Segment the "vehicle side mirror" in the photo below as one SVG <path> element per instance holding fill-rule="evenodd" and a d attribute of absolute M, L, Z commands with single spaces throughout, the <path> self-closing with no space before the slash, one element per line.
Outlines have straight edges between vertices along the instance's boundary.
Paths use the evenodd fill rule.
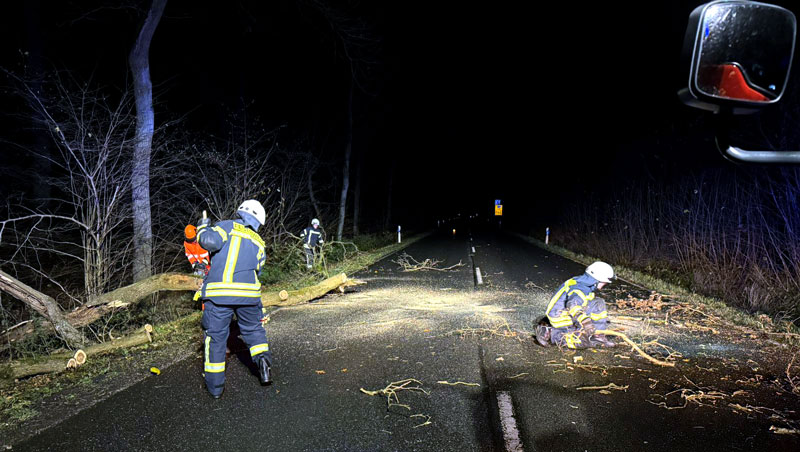
<path fill-rule="evenodd" d="M 683 57 L 684 64 L 688 64 L 689 81 L 687 87 L 679 91 L 680 99 L 688 105 L 715 112 L 729 112 L 735 114 L 751 113 L 780 100 L 787 83 L 794 51 L 796 31 L 796 20 L 793 13 L 779 6 L 744 0 L 713 1 L 700 6 L 691 13 L 684 42 Z"/>
<path fill-rule="evenodd" d="M 793 13 L 781 7 L 760 2 L 741 0 L 719 0 L 701 5 L 691 13 L 685 37 L 682 59 L 689 76 L 687 86 L 678 92 L 680 98 L 686 105 L 714 112 L 719 128 L 716 135 L 717 147 L 726 158 L 739 162 L 800 164 L 800 151 L 746 150 L 730 145 L 728 134 L 731 115 L 753 113 L 780 100 L 787 84 L 793 57 L 796 37 L 796 19 Z"/>

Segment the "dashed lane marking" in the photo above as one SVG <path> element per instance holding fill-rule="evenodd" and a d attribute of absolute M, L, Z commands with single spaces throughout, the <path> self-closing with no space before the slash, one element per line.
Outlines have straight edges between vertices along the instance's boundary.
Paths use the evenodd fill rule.
<path fill-rule="evenodd" d="M 500 419 L 505 447 L 506 452 L 524 452 L 523 445 L 521 441 L 514 414 L 512 401 L 510 393 L 506 391 L 501 391 L 497 393 L 497 397 Z"/>

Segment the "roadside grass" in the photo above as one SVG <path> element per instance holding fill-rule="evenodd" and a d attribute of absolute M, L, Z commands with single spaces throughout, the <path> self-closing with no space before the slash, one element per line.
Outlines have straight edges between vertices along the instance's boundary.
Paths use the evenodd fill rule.
<path fill-rule="evenodd" d="M 720 299 L 701 295 L 693 292 L 677 284 L 669 282 L 649 274 L 619 265 L 614 265 L 615 272 L 620 279 L 680 301 L 696 305 L 703 305 L 713 311 L 715 315 L 733 324 L 761 332 L 774 335 L 774 339 L 780 339 L 791 345 L 800 345 L 800 329 L 788 321 L 775 322 L 767 315 L 751 314 L 730 306 Z M 584 265 L 588 265 L 602 259 L 574 252 L 554 244 L 545 245 L 543 241 L 521 234 L 513 234 L 521 239 L 548 251 Z"/>
<path fill-rule="evenodd" d="M 202 316 L 197 302 L 192 301 L 191 293 L 166 292 L 130 311 L 121 311 L 92 325 L 90 330 L 95 337 L 108 339 L 108 335 L 119 336 L 146 323 L 154 325 L 153 342 L 92 357 L 83 366 L 57 374 L 40 375 L 20 380 L 0 388 L 0 439 L 23 423 L 40 415 L 40 402 L 55 395 L 65 405 L 91 404 L 97 401 L 97 394 L 113 393 L 146 377 L 153 363 L 163 362 L 169 365 L 201 350 L 202 334 L 200 323 Z M 418 234 L 407 238 L 400 244 L 394 243 L 378 247 L 387 240 L 368 238 L 374 248 L 368 251 L 360 251 L 330 264 L 324 271 L 332 275 L 344 272 L 349 275 L 429 235 Z M 318 269 L 314 269 L 318 271 L 287 274 L 281 281 L 265 287 L 267 291 L 303 287 L 317 282 L 326 276 Z M 35 340 L 16 345 L 14 356 L 37 357 L 53 350 L 55 341 L 43 335 Z M 99 384 L 109 388 L 98 389 Z"/>

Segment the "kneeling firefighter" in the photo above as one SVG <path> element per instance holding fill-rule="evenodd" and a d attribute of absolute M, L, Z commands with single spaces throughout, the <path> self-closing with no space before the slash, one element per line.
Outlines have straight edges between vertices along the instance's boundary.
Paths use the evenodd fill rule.
<path fill-rule="evenodd" d="M 536 330 L 536 339 L 539 344 L 545 346 L 552 344 L 566 346 L 571 349 L 581 349 L 599 346 L 604 347 L 614 347 L 615 343 L 602 334 L 595 334 L 597 330 L 607 329 L 608 315 L 605 302 L 602 298 L 596 297 L 594 291 L 601 289 L 615 278 L 613 269 L 609 264 L 602 262 L 595 262 L 587 267 L 584 274 L 565 281 L 551 299 L 545 312 L 550 325 L 537 325 Z"/>
<path fill-rule="evenodd" d="M 204 372 L 207 389 L 214 398 L 219 398 L 224 390 L 226 348 L 230 323 L 235 312 L 242 338 L 249 348 L 252 360 L 258 368 L 261 384 L 269 384 L 272 359 L 265 331 L 261 324 L 262 312 L 260 283 L 258 274 L 265 261 L 265 244 L 256 231 L 265 223 L 265 210 L 257 200 L 248 200 L 243 202 L 237 210 L 240 219 L 222 221 L 211 226 L 209 218 L 201 220 L 197 228 L 198 243 L 211 253 L 211 268 L 202 285 L 200 295 L 204 308 L 202 322 L 205 343 L 204 356 Z"/>

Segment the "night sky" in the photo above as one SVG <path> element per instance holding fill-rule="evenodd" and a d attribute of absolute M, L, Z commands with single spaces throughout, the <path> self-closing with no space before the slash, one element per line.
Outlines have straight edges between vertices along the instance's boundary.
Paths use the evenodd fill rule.
<path fill-rule="evenodd" d="M 719 157 L 703 114 L 680 104 L 675 93 L 686 77 L 678 63 L 688 15 L 701 2 L 596 2 L 589 6 L 562 3 L 482 4 L 448 1 L 367 1 L 358 3 L 334 2 L 343 14 L 362 23 L 375 44 L 364 50 L 365 63 L 356 96 L 354 152 L 364 155 L 365 184 L 382 184 L 395 161 L 395 215 L 399 221 L 430 220 L 459 212 L 488 214 L 494 198 L 503 198 L 509 221 L 531 222 L 546 221 L 552 210 L 572 197 L 612 189 L 637 176 L 669 178 L 689 169 L 732 165 Z M 248 101 L 268 127 L 287 123 L 301 129 L 317 123 L 334 129 L 327 154 L 332 161 L 340 158 L 350 77 L 339 47 L 330 37 L 325 23 L 308 3 L 283 0 L 214 2 L 170 0 L 151 47 L 151 72 L 157 99 L 156 122 L 182 116 L 188 130 L 221 132 L 226 113 Z M 126 58 L 143 14 L 134 8 L 107 8 L 101 2 L 15 1 L 1 17 L 2 67 L 18 71 L 25 52 L 41 55 L 44 67 L 70 70 L 110 86 L 124 86 L 129 80 Z M 364 216 L 379 215 L 383 197 L 366 195 Z"/>

